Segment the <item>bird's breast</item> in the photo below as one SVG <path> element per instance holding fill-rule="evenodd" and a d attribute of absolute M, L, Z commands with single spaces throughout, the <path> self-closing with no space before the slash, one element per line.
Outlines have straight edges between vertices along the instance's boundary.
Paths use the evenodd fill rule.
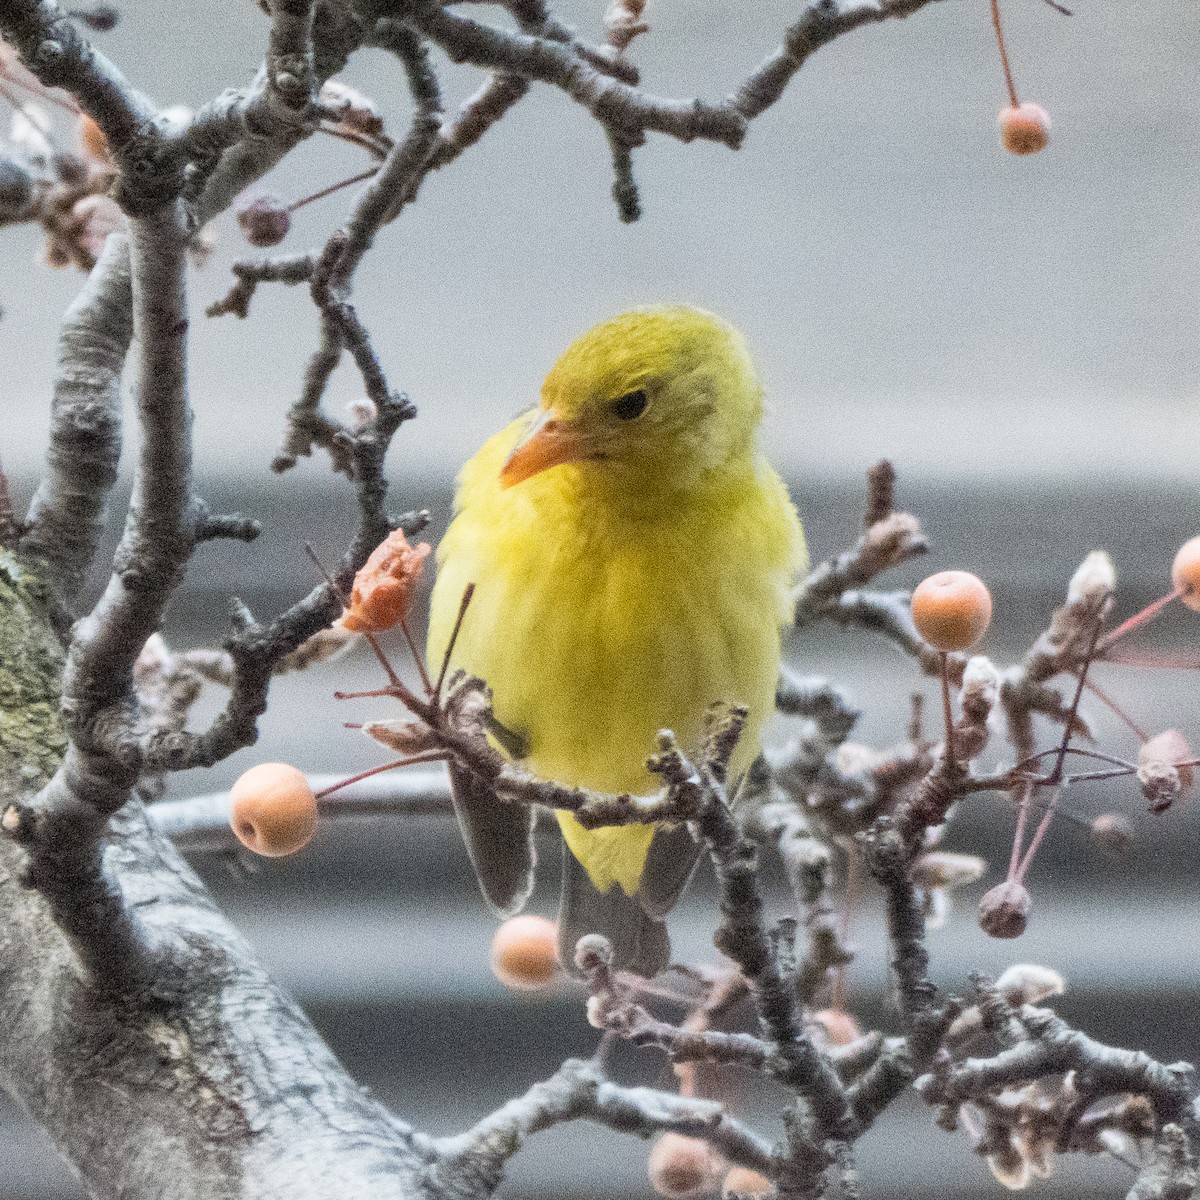
<path fill-rule="evenodd" d="M 760 727 L 772 705 L 779 660 L 779 628 L 796 562 L 790 529 L 778 530 L 780 514 L 745 513 L 727 498 L 700 511 L 665 513 L 660 520 L 625 521 L 620 515 L 526 502 L 486 514 L 463 510 L 452 525 L 444 543 L 435 598 L 431 650 L 446 639 L 439 613 L 451 613 L 468 581 L 477 587 L 454 653 L 454 664 L 485 679 L 492 688 L 496 717 L 528 739 L 528 766 L 539 774 L 575 786 L 607 791 L 651 792 L 658 784 L 644 767 L 660 728 L 674 729 L 687 750 L 699 746 L 706 710 L 716 702 L 748 704 L 752 716 L 734 766 L 744 769 L 758 749 Z"/>

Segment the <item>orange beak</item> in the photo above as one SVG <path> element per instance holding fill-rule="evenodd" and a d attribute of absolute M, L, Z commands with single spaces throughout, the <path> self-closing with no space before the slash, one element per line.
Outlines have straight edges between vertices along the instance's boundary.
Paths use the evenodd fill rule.
<path fill-rule="evenodd" d="M 503 488 L 514 486 L 545 470 L 558 465 L 582 461 L 597 457 L 597 451 L 592 439 L 575 424 L 557 417 L 551 408 L 537 413 L 527 431 L 515 447 L 502 468 L 499 478 Z"/>

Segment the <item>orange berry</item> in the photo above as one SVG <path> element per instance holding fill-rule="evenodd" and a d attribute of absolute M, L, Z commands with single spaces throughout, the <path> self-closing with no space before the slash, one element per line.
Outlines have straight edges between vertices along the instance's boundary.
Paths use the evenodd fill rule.
<path fill-rule="evenodd" d="M 757 1171 L 744 1167 L 732 1167 L 726 1175 L 722 1185 L 722 1200 L 764 1200 L 774 1194 L 775 1186 L 771 1180 Z"/>
<path fill-rule="evenodd" d="M 1051 119 L 1047 111 L 1036 103 L 1024 102 L 1015 107 L 1011 106 L 1002 109 L 998 117 L 998 126 L 1003 147 L 1010 152 L 1019 155 L 1027 155 L 1040 151 L 1048 145 L 1050 138 Z"/>
<path fill-rule="evenodd" d="M 648 1161 L 648 1173 L 650 1181 L 656 1192 L 669 1200 L 686 1200 L 710 1190 L 721 1165 L 717 1156 L 703 1140 L 669 1132 L 662 1135 L 651 1149 Z"/>
<path fill-rule="evenodd" d="M 992 599 L 986 586 L 976 575 L 960 570 L 938 572 L 925 579 L 914 591 L 911 602 L 913 619 L 918 632 L 929 644 L 941 651 L 965 650 L 977 642 L 988 628 L 992 614 Z"/>
<path fill-rule="evenodd" d="M 1181 601 L 1188 607 L 1200 613 L 1200 535 L 1184 543 L 1175 556 L 1172 567 L 1172 579 L 1175 587 L 1182 592 Z"/>
<path fill-rule="evenodd" d="M 281 857 L 297 852 L 311 840 L 317 828 L 317 801 L 304 773 L 295 767 L 281 763 L 263 763 L 249 769 L 240 776 L 231 789 L 230 825 L 238 839 L 254 853 L 267 857 Z"/>
<path fill-rule="evenodd" d="M 542 916 L 524 915 L 508 919 L 499 926 L 493 938 L 491 950 L 491 967 L 497 979 L 507 987 L 524 990 L 534 990 L 547 986 L 555 976 L 558 967 L 556 951 L 557 935 L 555 923 Z"/>

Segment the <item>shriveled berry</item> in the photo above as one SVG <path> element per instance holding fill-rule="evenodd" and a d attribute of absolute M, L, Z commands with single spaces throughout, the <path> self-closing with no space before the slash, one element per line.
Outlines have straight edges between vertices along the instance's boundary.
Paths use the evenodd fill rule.
<path fill-rule="evenodd" d="M 1175 587 L 1181 591 L 1181 600 L 1188 607 L 1200 613 L 1200 535 L 1184 543 L 1175 556 L 1172 567 L 1172 579 Z"/>
<path fill-rule="evenodd" d="M 1166 764 L 1173 767 L 1177 764 L 1188 764 L 1195 756 L 1183 734 L 1178 729 L 1167 729 L 1146 741 L 1139 750 L 1139 764 L 1158 763 Z M 1188 793 L 1194 785 L 1194 768 L 1189 765 L 1178 765 L 1177 770 L 1181 792 Z"/>
<path fill-rule="evenodd" d="M 717 1156 L 703 1140 L 669 1132 L 662 1135 L 651 1149 L 648 1162 L 649 1179 L 656 1192 L 669 1200 L 681 1200 L 700 1195 L 711 1189 L 720 1166 Z"/>
<path fill-rule="evenodd" d="M 1012 939 L 1020 936 L 1025 930 L 1031 906 L 1031 896 L 1022 884 L 1009 880 L 991 889 L 982 897 L 979 907 L 979 925 L 989 936 L 1000 939 Z"/>
<path fill-rule="evenodd" d="M 257 247 L 268 247 L 276 245 L 284 239 L 290 229 L 292 219 L 289 209 L 278 197 L 268 194 L 261 194 L 239 204 L 237 211 L 237 221 L 247 241 Z"/>
<path fill-rule="evenodd" d="M 1092 841 L 1103 851 L 1115 857 L 1119 857 L 1127 852 L 1133 839 L 1134 834 L 1132 824 L 1123 813 L 1112 812 L 1099 815 L 1092 823 L 1091 830 Z"/>
<path fill-rule="evenodd" d="M 1003 147 L 1010 152 L 1019 155 L 1027 155 L 1040 151 L 1048 145 L 1050 138 L 1051 120 L 1047 111 L 1039 105 L 1029 102 L 1024 102 L 1014 107 L 1010 106 L 1002 109 L 998 117 L 998 126 Z"/>
<path fill-rule="evenodd" d="M 922 638 L 935 648 L 946 652 L 964 650 L 975 644 L 987 630 L 992 614 L 992 600 L 986 585 L 976 576 L 966 571 L 952 570 L 937 573 L 926 578 L 914 591 L 911 603 L 914 623 Z"/>
<path fill-rule="evenodd" d="M 737 1166 L 730 1169 L 726 1175 L 722 1185 L 722 1200 L 766 1200 L 775 1193 L 775 1186 L 771 1180 L 762 1174 L 749 1168 Z"/>
<path fill-rule="evenodd" d="M 281 857 L 297 852 L 311 840 L 317 828 L 317 801 L 304 773 L 295 767 L 281 763 L 263 763 L 251 768 L 240 776 L 231 789 L 230 825 L 238 839 L 254 853 L 268 857 Z"/>
<path fill-rule="evenodd" d="M 1148 811 L 1158 814 L 1167 811 L 1178 797 L 1181 791 L 1179 773 L 1175 768 L 1165 763 L 1153 761 L 1139 765 L 1137 775 L 1143 795 L 1148 803 Z"/>
<path fill-rule="evenodd" d="M 351 632 L 376 632 L 390 629 L 406 617 L 412 605 L 417 583 L 422 573 L 424 560 L 430 553 L 430 546 L 423 542 L 410 547 L 402 530 L 396 529 L 375 548 L 354 578 L 349 605 L 338 622 L 338 627 Z"/>
<path fill-rule="evenodd" d="M 493 938 L 491 950 L 491 963 L 493 972 L 499 981 L 508 987 L 523 990 L 534 990 L 544 987 L 554 979 L 558 966 L 556 954 L 556 924 L 541 915 L 522 915 L 508 919 L 499 926 Z"/>

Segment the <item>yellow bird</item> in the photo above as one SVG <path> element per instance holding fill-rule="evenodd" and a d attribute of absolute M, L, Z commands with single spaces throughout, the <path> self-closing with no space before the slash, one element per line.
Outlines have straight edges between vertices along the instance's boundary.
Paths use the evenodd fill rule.
<path fill-rule="evenodd" d="M 781 627 L 789 621 L 789 592 L 807 564 L 803 530 L 785 488 L 756 445 L 763 391 L 742 335 L 722 319 L 690 306 L 635 309 L 594 327 L 570 346 L 545 378 L 540 405 L 490 438 L 459 476 L 455 516 L 440 546 L 428 644 L 430 662 L 441 661 L 467 584 L 476 586 L 451 662 L 490 684 L 503 745 L 540 776 L 596 791 L 651 795 L 661 782 L 645 766 L 660 729 L 673 729 L 686 751 L 699 748 L 706 710 L 716 702 L 746 704 L 750 715 L 730 776 L 741 776 L 760 752 L 761 728 L 772 710 L 779 669 Z M 665 965 L 669 949 L 662 920 L 691 874 L 698 852 L 687 830 L 636 825 L 587 831 L 567 812 L 556 812 L 565 843 L 559 935 L 563 961 L 570 964 L 575 940 L 592 931 L 611 938 L 617 964 L 650 975 Z M 504 916 L 522 908 L 533 884 L 533 812 L 499 800 L 471 775 L 451 770 L 457 817 L 485 897 Z"/>

